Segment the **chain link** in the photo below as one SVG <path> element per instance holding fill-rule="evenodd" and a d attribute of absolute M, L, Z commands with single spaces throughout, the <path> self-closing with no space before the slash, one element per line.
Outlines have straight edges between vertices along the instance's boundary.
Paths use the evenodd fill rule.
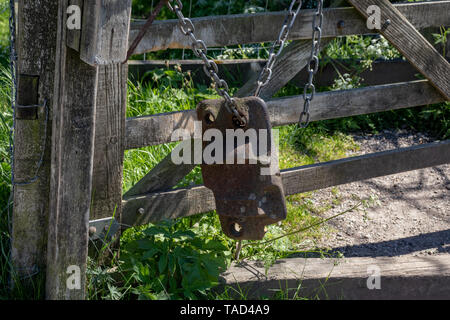
<path fill-rule="evenodd" d="M 300 115 L 299 121 L 299 125 L 301 128 L 305 128 L 308 126 L 310 119 L 310 113 L 309 111 L 311 102 L 314 98 L 315 93 L 316 89 L 313 83 L 314 77 L 318 71 L 319 67 L 319 60 L 318 56 L 320 51 L 320 47 L 322 34 L 323 16 L 323 0 L 319 0 L 317 10 L 313 19 L 312 28 L 313 28 L 312 39 L 312 48 L 309 60 L 307 67 L 309 75 L 308 78 L 308 82 L 305 84 L 303 96 L 304 102 L 304 106 L 303 110 Z"/>
<path fill-rule="evenodd" d="M 284 45 L 287 40 L 289 33 L 293 26 L 300 10 L 302 5 L 302 0 L 293 0 L 290 5 L 288 10 L 288 14 L 285 19 L 277 40 L 273 44 L 269 56 L 268 60 L 265 66 L 261 72 L 257 81 L 257 87 L 255 92 L 255 96 L 259 96 L 263 87 L 264 87 L 270 82 L 272 75 L 275 62 L 282 52 L 284 47 Z M 278 46 L 278 49 L 275 53 L 275 51 Z"/>
<path fill-rule="evenodd" d="M 195 56 L 201 59 L 204 63 L 203 69 L 206 75 L 212 79 L 215 85 L 215 89 L 219 96 L 225 99 L 225 105 L 229 112 L 234 115 L 241 125 L 246 125 L 246 119 L 240 115 L 236 107 L 236 103 L 229 93 L 229 87 L 226 81 L 222 79 L 218 76 L 218 65 L 212 60 L 208 59 L 207 54 L 207 47 L 203 40 L 197 39 L 194 33 L 195 29 L 191 19 L 184 16 L 182 12 L 183 6 L 181 0 L 169 0 L 168 4 L 168 8 L 178 16 L 180 31 L 186 36 L 190 36 L 192 49 Z"/>

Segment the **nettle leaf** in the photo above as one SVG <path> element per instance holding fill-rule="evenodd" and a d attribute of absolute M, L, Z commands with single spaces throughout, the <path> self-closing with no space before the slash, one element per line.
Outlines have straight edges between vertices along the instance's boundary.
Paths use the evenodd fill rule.
<path fill-rule="evenodd" d="M 179 268 L 182 274 L 189 272 L 189 271 L 191 267 L 189 262 L 183 257 L 180 257 L 178 256 L 176 257 Z"/>
<path fill-rule="evenodd" d="M 184 292 L 184 296 L 189 299 L 193 300 L 197 300 L 197 298 L 195 294 L 189 290 L 185 290 Z"/>
<path fill-rule="evenodd" d="M 172 277 L 169 278 L 169 286 L 171 290 L 171 292 L 178 291 L 178 284 L 176 278 L 172 276 Z"/>
<path fill-rule="evenodd" d="M 129 253 L 133 253 L 137 251 L 138 249 L 138 245 L 136 241 L 133 241 L 128 243 L 123 247 L 123 251 L 125 251 Z"/>
<path fill-rule="evenodd" d="M 158 263 L 158 268 L 160 273 L 161 273 L 165 272 L 167 265 L 168 260 L 167 257 L 167 253 L 163 253 L 160 258 L 159 262 Z"/>
<path fill-rule="evenodd" d="M 204 250 L 221 251 L 225 251 L 228 249 L 221 241 L 215 240 L 206 240 L 206 241 L 204 244 L 202 249 Z"/>
<path fill-rule="evenodd" d="M 176 260 L 174 256 L 173 255 L 169 255 L 168 258 L 168 268 L 169 272 L 173 275 L 175 273 L 176 269 Z"/>
<path fill-rule="evenodd" d="M 137 246 L 139 249 L 150 250 L 154 249 L 155 247 L 155 242 L 147 239 L 142 239 L 137 241 Z"/>
<path fill-rule="evenodd" d="M 190 244 L 194 247 L 199 249 L 203 249 L 203 248 L 205 245 L 205 240 L 201 238 L 198 237 L 192 240 Z"/>
<path fill-rule="evenodd" d="M 152 227 L 145 230 L 144 229 L 144 234 L 147 236 L 152 236 L 161 235 L 164 237 L 170 237 L 170 235 L 169 231 L 162 228 Z"/>
<path fill-rule="evenodd" d="M 172 236 L 172 238 L 177 239 L 181 239 L 185 240 L 189 239 L 193 239 L 197 236 L 196 235 L 194 232 L 187 230 L 178 230 L 180 231 L 176 231 Z"/>

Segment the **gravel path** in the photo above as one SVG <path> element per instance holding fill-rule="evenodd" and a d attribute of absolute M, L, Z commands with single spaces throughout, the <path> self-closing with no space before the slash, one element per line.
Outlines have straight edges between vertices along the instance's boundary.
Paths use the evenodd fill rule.
<path fill-rule="evenodd" d="M 378 197 L 379 204 L 370 208 L 364 213 L 348 213 L 329 222 L 325 228 L 327 236 L 320 240 L 316 245 L 322 248 L 340 251 L 346 256 L 368 256 L 427 255 L 450 254 L 450 164 L 441 166 L 397 174 L 344 185 L 337 187 L 338 193 L 332 192 L 333 188 L 316 191 L 313 198 L 317 204 L 329 203 L 333 199 L 338 200 L 332 209 L 320 215 L 324 217 L 329 217 L 345 210 L 353 205 L 356 201 L 351 197 L 356 194 L 359 198 Z M 361 146 L 360 151 L 349 156 L 371 153 L 405 147 L 433 141 L 430 137 L 420 133 L 414 133 L 402 131 L 386 131 L 376 135 L 362 135 L 354 136 L 355 141 Z"/>

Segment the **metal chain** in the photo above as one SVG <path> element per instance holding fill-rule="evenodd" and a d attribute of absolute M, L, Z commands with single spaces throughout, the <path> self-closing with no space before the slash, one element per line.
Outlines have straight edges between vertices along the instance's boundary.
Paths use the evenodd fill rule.
<path fill-rule="evenodd" d="M 302 5 L 302 0 L 293 0 L 290 5 L 288 10 L 288 14 L 285 19 L 277 40 L 273 44 L 269 56 L 268 60 L 265 66 L 261 72 L 258 79 L 257 84 L 257 88 L 255 92 L 255 96 L 259 96 L 261 91 L 263 87 L 267 85 L 271 79 L 272 75 L 272 70 L 276 60 L 283 50 L 285 42 L 286 42 L 290 31 L 294 24 Z M 278 50 L 276 53 L 274 52 L 278 46 Z M 296 4 L 298 6 L 295 8 Z"/>
<path fill-rule="evenodd" d="M 319 66 L 319 60 L 318 56 L 320 51 L 320 46 L 322 34 L 323 16 L 323 0 L 318 0 L 318 7 L 314 17 L 312 25 L 313 29 L 312 40 L 312 48 L 311 53 L 308 64 L 308 74 L 309 72 L 308 82 L 305 84 L 303 96 L 304 102 L 304 107 L 299 119 L 299 125 L 301 128 L 305 128 L 308 126 L 310 119 L 310 111 L 309 113 L 310 104 L 314 97 L 316 89 L 313 83 L 314 76 L 318 72 Z"/>
<path fill-rule="evenodd" d="M 190 18 L 186 18 L 182 13 L 183 5 L 181 0 L 169 0 L 168 6 L 170 10 L 176 14 L 179 20 L 179 28 L 183 34 L 190 37 L 192 41 L 192 48 L 194 55 L 203 60 L 204 64 L 203 69 L 207 76 L 211 78 L 215 85 L 215 89 L 219 95 L 225 99 L 225 105 L 230 113 L 234 115 L 241 126 L 246 124 L 245 118 L 240 115 L 236 107 L 236 103 L 229 93 L 229 87 L 226 81 L 222 79 L 218 76 L 218 65 L 212 60 L 208 59 L 207 55 L 207 47 L 203 40 L 197 39 L 194 34 L 195 28 Z"/>

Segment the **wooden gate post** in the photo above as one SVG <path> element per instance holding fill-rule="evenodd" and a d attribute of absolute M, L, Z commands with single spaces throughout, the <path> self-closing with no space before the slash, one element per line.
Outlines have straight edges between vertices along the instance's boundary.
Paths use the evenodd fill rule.
<path fill-rule="evenodd" d="M 66 42 L 67 30 L 66 25 L 68 0 L 62 0 L 59 6 L 58 14 L 56 67 L 52 139 L 51 189 L 47 263 L 46 294 L 47 299 L 84 299 L 86 291 L 85 287 L 88 239 L 88 229 L 92 179 L 95 113 L 98 67 L 88 65 L 80 59 L 79 53 L 67 47 Z"/>
<path fill-rule="evenodd" d="M 385 36 L 387 40 L 399 50 L 402 54 L 422 75 L 426 77 L 435 88 L 448 100 L 450 100 L 450 64 L 421 34 L 388 0 L 348 0 L 359 12 L 363 17 L 368 18 L 370 12 L 369 8 L 375 6 L 379 8 L 381 15 L 381 29 L 378 31 Z M 442 12 L 442 16 L 448 13 Z"/>
<path fill-rule="evenodd" d="M 88 231 L 93 187 L 94 149 L 96 149 L 97 168 L 96 173 L 103 173 L 97 169 L 104 165 L 106 174 L 101 174 L 97 182 L 107 183 L 103 196 L 110 206 L 120 201 L 123 148 L 123 134 L 125 119 L 125 113 L 127 68 L 120 64 L 126 57 L 131 9 L 131 0 L 122 1 L 110 0 L 86 0 L 82 2 L 83 22 L 80 32 L 68 34 L 66 27 L 68 0 L 62 0 L 60 4 L 58 15 L 58 32 L 55 86 L 55 108 L 53 117 L 51 191 L 47 265 L 46 293 L 47 299 L 84 299 L 86 295 L 86 275 L 88 247 Z M 99 117 L 96 121 L 97 102 L 100 108 Z M 95 134 L 97 120 L 99 125 L 99 136 Z M 99 209 L 104 208 L 99 201 L 95 207 Z M 76 1 L 80 6 L 82 1 Z"/>
<path fill-rule="evenodd" d="M 38 105 L 42 107 L 26 108 L 16 107 L 16 115 L 14 145 L 14 173 L 15 179 L 12 224 L 11 258 L 14 268 L 11 282 L 16 283 L 18 279 L 26 278 L 30 282 L 34 282 L 35 277 L 45 275 L 47 238 L 50 160 L 51 119 L 46 123 L 46 113 L 51 114 L 53 106 L 53 90 L 57 28 L 57 20 L 58 2 L 51 0 L 23 0 L 18 2 L 17 26 L 18 30 L 16 46 L 18 55 L 17 65 L 18 95 L 17 105 Z M 39 163 L 43 152 L 42 164 L 39 169 Z M 38 179 L 33 179 L 37 175 Z"/>
<path fill-rule="evenodd" d="M 121 207 L 122 201 L 122 178 L 124 150 L 124 140 L 126 113 L 128 65 L 122 63 L 109 65 L 99 67 L 99 72 L 97 92 L 97 106 L 95 140 L 94 167 L 93 192 L 93 202 L 92 207 L 91 220 L 109 217 L 115 214 L 116 220 L 120 220 Z"/>
<path fill-rule="evenodd" d="M 104 65 L 99 66 L 99 71 L 97 93 L 97 107 L 95 133 L 95 145 L 92 190 L 93 194 L 90 220 L 97 220 L 114 216 L 116 225 L 120 224 L 122 213 L 122 193 L 124 146 L 128 75 L 128 64 L 122 62 L 125 60 L 128 47 L 128 42 L 131 14 L 132 0 L 122 0 L 117 2 L 111 2 L 106 9 L 112 17 L 107 18 L 102 25 L 102 37 L 101 42 L 112 46 L 99 45 L 100 55 L 107 58 L 102 60 Z M 107 233 L 111 235 L 110 224 L 105 224 L 95 230 L 92 239 L 101 239 L 97 242 L 93 241 L 94 253 L 98 249 L 96 244 L 103 245 Z M 117 240 L 113 246 L 119 245 Z"/>

